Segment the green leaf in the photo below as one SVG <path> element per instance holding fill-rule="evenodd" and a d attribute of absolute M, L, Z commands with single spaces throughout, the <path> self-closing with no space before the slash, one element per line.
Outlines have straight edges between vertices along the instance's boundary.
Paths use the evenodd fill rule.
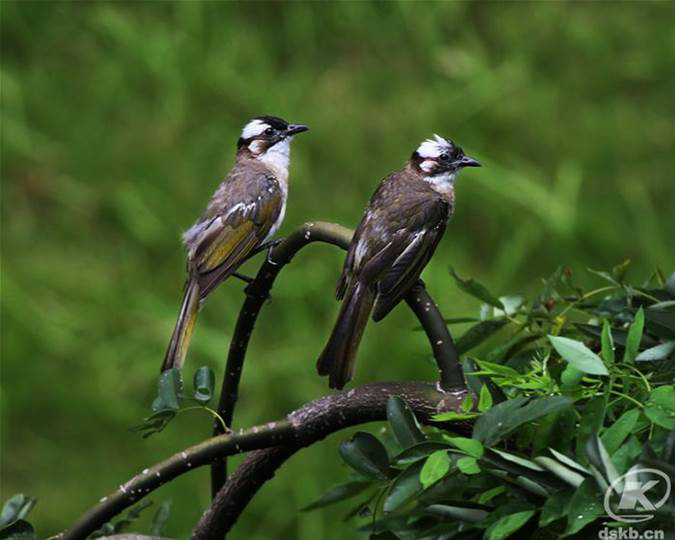
<path fill-rule="evenodd" d="M 420 482 L 425 489 L 444 477 L 450 468 L 450 459 L 447 450 L 438 450 L 433 453 L 426 459 L 420 472 Z"/>
<path fill-rule="evenodd" d="M 630 435 L 626 443 L 623 444 L 612 456 L 612 460 L 616 467 L 616 469 L 622 473 L 625 473 L 637 457 L 641 454 L 643 447 L 642 443 L 633 435 Z"/>
<path fill-rule="evenodd" d="M 482 321 L 468 329 L 455 343 L 455 348 L 459 354 L 465 353 L 477 346 L 505 326 L 509 321 L 503 318 Z"/>
<path fill-rule="evenodd" d="M 577 462 L 566 455 L 560 452 L 553 448 L 548 449 L 555 458 L 560 462 L 572 469 L 587 475 L 589 472 L 586 468 Z"/>
<path fill-rule="evenodd" d="M 407 465 L 416 461 L 427 458 L 432 453 L 439 450 L 446 450 L 450 447 L 444 443 L 436 441 L 425 441 L 410 447 L 403 451 L 394 458 L 395 463 L 399 465 Z"/>
<path fill-rule="evenodd" d="M 577 386 L 585 374 L 570 364 L 567 364 L 565 368 L 561 374 L 561 385 L 567 389 Z"/>
<path fill-rule="evenodd" d="M 152 521 L 151 530 L 150 534 L 157 537 L 162 536 L 169 518 L 171 510 L 172 501 L 168 500 L 162 503 L 157 510 L 154 516 Z"/>
<path fill-rule="evenodd" d="M 450 268 L 450 272 L 460 289 L 472 296 L 481 300 L 492 306 L 503 310 L 504 308 L 500 300 L 499 300 L 488 291 L 483 285 L 471 278 L 465 280 L 457 275 L 453 268 Z"/>
<path fill-rule="evenodd" d="M 570 490 L 561 490 L 554 494 L 546 500 L 542 509 L 539 522 L 539 527 L 544 527 L 566 515 L 568 511 L 570 502 L 574 492 Z"/>
<path fill-rule="evenodd" d="M 617 265 L 612 268 L 612 275 L 615 280 L 620 283 L 623 283 L 625 277 L 626 271 L 631 262 L 631 259 L 626 259 L 624 262 Z"/>
<path fill-rule="evenodd" d="M 177 368 L 171 368 L 160 375 L 158 386 L 158 397 L 153 403 L 152 408 L 155 412 L 168 409 L 171 410 L 178 410 L 183 397 L 183 383 L 181 370 Z"/>
<path fill-rule="evenodd" d="M 604 514 L 604 510 L 602 506 L 603 493 L 600 493 L 593 478 L 587 477 L 575 491 L 570 502 L 567 517 L 567 525 L 564 536 L 570 535 L 576 533 L 588 524 L 594 521 L 600 516 Z"/>
<path fill-rule="evenodd" d="M 395 437 L 402 449 L 405 449 L 426 440 L 424 435 L 414 414 L 404 400 L 397 396 L 390 396 L 387 403 L 387 418 L 392 428 Z"/>
<path fill-rule="evenodd" d="M 489 451 L 493 452 L 501 457 L 506 460 L 532 470 L 540 472 L 545 470 L 541 466 L 534 462 L 528 459 L 494 448 Z"/>
<path fill-rule="evenodd" d="M 483 492 L 479 495 L 478 500 L 477 500 L 479 504 L 485 504 L 491 500 L 495 497 L 505 492 L 506 488 L 502 485 Z"/>
<path fill-rule="evenodd" d="M 359 494 L 372 485 L 371 483 L 367 482 L 354 481 L 337 485 L 328 491 L 317 500 L 300 509 L 300 511 L 308 511 L 327 506 L 347 499 Z"/>
<path fill-rule="evenodd" d="M 608 375 L 608 371 L 600 358 L 582 343 L 573 339 L 557 336 L 548 335 L 548 337 L 554 347 L 561 357 L 582 372 L 597 375 Z"/>
<path fill-rule="evenodd" d="M 576 434 L 576 457 L 583 462 L 586 458 L 585 446 L 589 438 L 593 433 L 597 433 L 603 427 L 606 409 L 606 402 L 604 396 L 598 395 L 587 401 L 583 410 L 578 426 Z"/>
<path fill-rule="evenodd" d="M 457 421 L 468 420 L 473 419 L 479 416 L 479 413 L 463 413 L 452 411 L 447 411 L 449 412 L 440 413 L 432 417 L 432 420 L 438 422 Z"/>
<path fill-rule="evenodd" d="M 517 295 L 512 295 L 508 296 L 502 296 L 498 299 L 504 307 L 503 309 L 495 308 L 493 313 L 495 317 L 498 317 L 506 315 L 511 315 L 515 314 L 518 310 L 524 303 L 524 297 Z"/>
<path fill-rule="evenodd" d="M 615 361 L 614 342 L 612 334 L 611 327 L 606 319 L 603 321 L 603 326 L 601 338 L 601 349 L 602 357 L 607 365 L 613 365 Z"/>
<path fill-rule="evenodd" d="M 479 411 L 484 412 L 490 409 L 493 403 L 492 396 L 489 390 L 485 384 L 481 389 L 478 406 Z"/>
<path fill-rule="evenodd" d="M 670 430 L 675 428 L 675 390 L 672 385 L 667 385 L 656 388 L 652 390 L 645 405 L 644 412 L 648 419 L 660 426 Z"/>
<path fill-rule="evenodd" d="M 457 520 L 463 521 L 469 523 L 482 523 L 487 518 L 489 514 L 487 511 L 477 508 L 464 507 L 438 504 L 434 504 L 429 506 L 425 509 L 427 513 L 446 519 Z"/>
<path fill-rule="evenodd" d="M 214 394 L 215 380 L 215 375 L 212 369 L 206 366 L 201 367 L 195 372 L 193 381 L 194 385 L 194 398 L 201 403 L 204 404 L 208 403 L 212 398 Z"/>
<path fill-rule="evenodd" d="M 602 435 L 601 440 L 606 449 L 609 454 L 613 454 L 620 446 L 632 431 L 639 417 L 640 413 L 639 409 L 630 409 L 623 413 L 621 417 L 612 424 Z"/>
<path fill-rule="evenodd" d="M 13 522 L 25 518 L 35 505 L 37 499 L 23 494 L 16 494 L 6 501 L 0 514 L 0 528 L 5 526 Z"/>
<path fill-rule="evenodd" d="M 618 286 L 620 285 L 614 277 L 609 273 L 605 271 L 601 271 L 592 269 L 591 268 L 587 268 L 587 270 L 591 273 L 596 275 L 604 279 L 610 283 L 614 285 Z"/>
<path fill-rule="evenodd" d="M 675 350 L 675 340 L 672 340 L 643 351 L 636 356 L 636 361 L 659 361 L 669 357 Z"/>
<path fill-rule="evenodd" d="M 487 540 L 503 540 L 505 539 L 518 530 L 534 515 L 535 511 L 533 510 L 527 510 L 504 516 L 491 525 L 487 530 L 484 537 Z"/>
<path fill-rule="evenodd" d="M 476 459 L 470 456 L 464 456 L 466 457 L 459 458 L 456 463 L 459 470 L 463 473 L 467 475 L 471 475 L 480 474 L 481 470 Z"/>
<path fill-rule="evenodd" d="M 370 433 L 362 432 L 357 432 L 348 440 L 341 443 L 339 447 L 339 452 L 343 460 L 355 470 L 367 477 L 382 480 L 388 479 L 389 470 L 389 460 L 386 449 L 378 439 Z"/>
<path fill-rule="evenodd" d="M 645 316 L 647 326 L 650 332 L 661 338 L 670 340 L 675 339 L 675 301 L 655 303 L 646 309 Z"/>
<path fill-rule="evenodd" d="M 574 487 L 578 487 L 584 480 L 584 476 L 580 474 L 576 471 L 551 458 L 544 456 L 534 457 L 534 461 L 568 484 Z"/>
<path fill-rule="evenodd" d="M 673 272 L 666 281 L 665 287 L 664 287 L 671 297 L 675 298 L 675 272 Z"/>
<path fill-rule="evenodd" d="M 586 444 L 586 453 L 591 466 L 591 471 L 600 485 L 606 488 L 605 484 L 608 486 L 618 479 L 619 475 L 606 449 L 597 434 L 593 433 L 589 438 Z"/>
<path fill-rule="evenodd" d="M 558 411 L 571 405 L 573 400 L 564 396 L 552 396 L 528 400 L 527 398 L 521 397 L 505 401 L 494 406 L 480 417 L 474 425 L 472 437 L 481 441 L 485 446 L 492 446 L 502 437 L 524 423 L 530 422 L 547 414 Z"/>
<path fill-rule="evenodd" d="M 423 463 L 419 461 L 412 464 L 397 476 L 393 482 L 388 496 L 385 501 L 383 507 L 385 513 L 391 512 L 397 509 L 422 490 L 422 485 L 419 478 Z"/>
<path fill-rule="evenodd" d="M 479 440 L 461 437 L 454 437 L 443 435 L 443 438 L 451 444 L 468 455 L 476 458 L 480 458 L 483 456 L 484 450 L 483 446 Z"/>
<path fill-rule="evenodd" d="M 461 408 L 462 412 L 469 412 L 472 410 L 473 406 L 473 397 L 471 393 L 467 393 L 462 402 Z"/>
<path fill-rule="evenodd" d="M 37 536 L 31 524 L 24 520 L 19 519 L 2 528 L 0 531 L 0 540 L 37 540 Z"/>
<path fill-rule="evenodd" d="M 641 306 L 635 316 L 635 318 L 629 329 L 624 354 L 624 362 L 631 363 L 636 359 L 643 333 L 645 316 L 644 311 Z"/>

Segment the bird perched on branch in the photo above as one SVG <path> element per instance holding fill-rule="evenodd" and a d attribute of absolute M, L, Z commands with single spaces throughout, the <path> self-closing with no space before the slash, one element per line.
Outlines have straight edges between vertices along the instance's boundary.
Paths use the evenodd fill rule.
<path fill-rule="evenodd" d="M 279 228 L 284 218 L 288 193 L 288 172 L 291 141 L 294 135 L 309 130 L 306 125 L 290 124 L 278 117 L 262 116 L 253 119 L 246 124 L 237 143 L 236 162 L 210 200 L 204 212 L 194 225 L 183 234 L 188 259 L 187 264 L 188 275 L 178 319 L 162 365 L 162 370 L 182 367 L 187 351 L 201 302 L 222 281 L 235 273 L 238 267 L 247 257 L 260 250 Z"/>
<path fill-rule="evenodd" d="M 343 302 L 334 329 L 317 363 L 319 375 L 328 375 L 330 388 L 342 388 L 352 377 L 357 349 L 370 313 L 374 321 L 380 321 L 396 306 L 416 282 L 438 245 L 454 207 L 454 182 L 461 168 L 481 166 L 479 162 L 465 155 L 462 149 L 451 141 L 436 135 L 432 138 L 421 143 L 403 169 L 384 178 L 370 200 L 351 242 L 337 287 L 337 298 Z"/>

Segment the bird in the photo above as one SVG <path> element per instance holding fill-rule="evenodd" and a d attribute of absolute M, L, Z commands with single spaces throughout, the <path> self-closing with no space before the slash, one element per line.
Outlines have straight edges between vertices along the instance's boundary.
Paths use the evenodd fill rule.
<path fill-rule="evenodd" d="M 246 123 L 238 140 L 235 163 L 213 195 L 201 216 L 182 236 L 187 254 L 187 274 L 183 298 L 175 327 L 160 370 L 182 368 L 201 304 L 217 285 L 236 272 L 237 268 L 252 254 L 261 250 L 278 230 L 284 218 L 287 203 L 290 154 L 290 143 L 294 136 L 309 129 L 306 125 L 289 123 L 277 116 L 258 116 Z"/>
<path fill-rule="evenodd" d="M 402 169 L 385 177 L 372 196 L 350 243 L 338 284 L 336 296 L 342 303 L 334 328 L 317 362 L 317 370 L 320 375 L 329 377 L 329 387 L 340 389 L 352 378 L 357 350 L 371 311 L 373 321 L 380 321 L 397 305 L 415 283 L 436 249 L 454 209 L 455 197 L 454 184 L 458 174 L 464 167 L 480 167 L 480 162 L 464 154 L 463 149 L 448 139 L 435 135 L 418 146 Z"/>

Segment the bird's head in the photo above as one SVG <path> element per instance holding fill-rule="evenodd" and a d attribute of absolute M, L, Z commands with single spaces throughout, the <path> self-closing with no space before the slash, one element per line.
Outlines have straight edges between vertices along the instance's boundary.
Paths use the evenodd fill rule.
<path fill-rule="evenodd" d="M 246 152 L 255 158 L 270 162 L 275 165 L 288 167 L 288 162 L 290 147 L 290 142 L 294 135 L 309 130 L 307 126 L 300 124 L 291 124 L 280 118 L 272 116 L 261 116 L 252 119 L 245 125 L 237 144 L 238 152 Z"/>
<path fill-rule="evenodd" d="M 429 176 L 433 177 L 441 175 L 454 177 L 463 167 L 477 167 L 481 166 L 478 161 L 464 154 L 463 149 L 449 140 L 434 134 L 434 138 L 423 141 L 413 153 L 411 157 L 411 165 L 420 173 L 424 176 Z"/>

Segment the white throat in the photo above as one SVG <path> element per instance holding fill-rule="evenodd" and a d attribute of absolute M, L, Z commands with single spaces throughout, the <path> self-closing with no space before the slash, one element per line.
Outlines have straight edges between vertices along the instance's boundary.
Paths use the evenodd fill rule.
<path fill-rule="evenodd" d="M 429 183 L 432 189 L 445 196 L 451 198 L 454 196 L 454 184 L 457 173 L 456 171 L 454 172 L 446 172 L 435 175 L 424 176 L 424 180 Z"/>
<path fill-rule="evenodd" d="M 271 168 L 283 175 L 287 175 L 290 162 L 290 147 L 291 137 L 287 137 L 270 148 L 264 153 L 258 156 L 257 158 Z"/>

